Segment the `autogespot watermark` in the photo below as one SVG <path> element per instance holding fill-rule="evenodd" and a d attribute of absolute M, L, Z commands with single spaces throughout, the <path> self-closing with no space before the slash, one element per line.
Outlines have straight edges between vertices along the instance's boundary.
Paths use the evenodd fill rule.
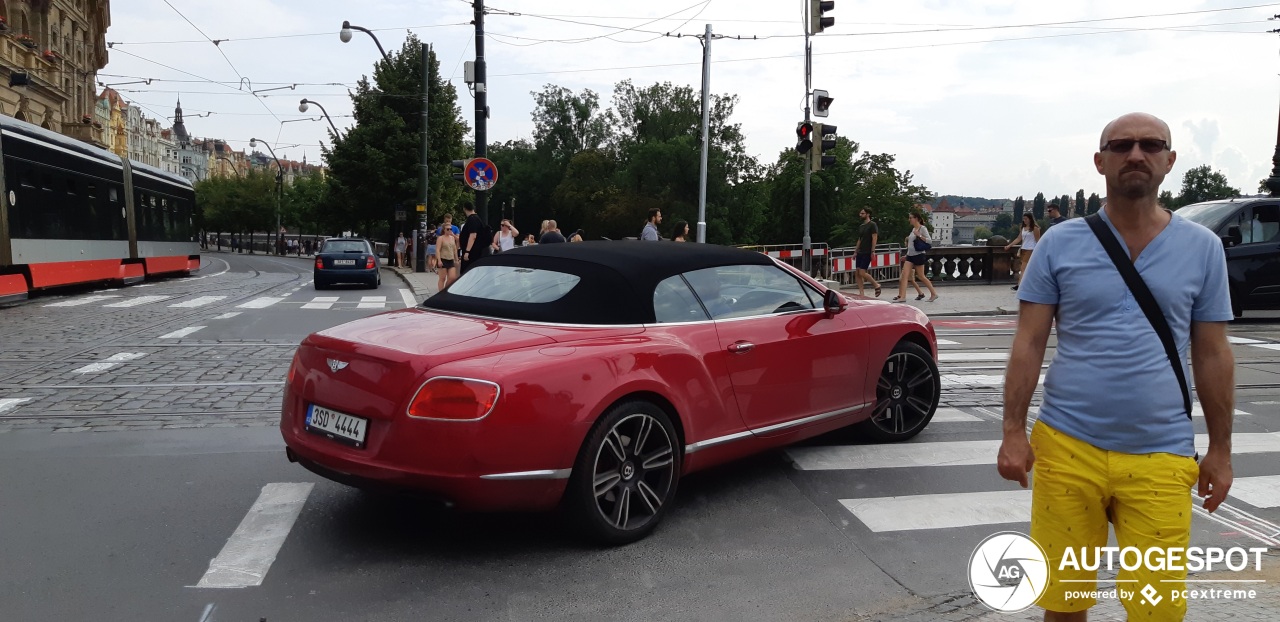
<path fill-rule="evenodd" d="M 1262 570 L 1262 555 L 1269 549 L 1238 547 L 1195 547 L 1181 548 L 1093 547 L 1067 548 L 1057 568 L 1052 568 L 1042 548 L 1027 535 L 1015 532 L 1001 532 L 985 538 L 975 549 L 969 563 L 969 583 L 976 597 L 989 608 L 1001 612 L 1020 612 L 1035 604 L 1047 587 L 1051 573 L 1065 570 L 1115 572 L 1119 570 L 1133 572 L 1141 569 L 1156 572 L 1197 572 Z M 1161 581 L 1158 585 L 1146 584 L 1137 589 L 1135 580 L 1109 589 L 1072 589 L 1065 584 L 1065 599 L 1126 600 L 1137 598 L 1141 604 L 1155 606 L 1168 599 L 1172 602 L 1191 600 L 1235 600 L 1256 598 L 1257 590 L 1248 583 L 1265 583 L 1261 580 L 1214 580 L 1215 583 L 1233 583 L 1232 587 L 1186 587 L 1183 581 Z"/>

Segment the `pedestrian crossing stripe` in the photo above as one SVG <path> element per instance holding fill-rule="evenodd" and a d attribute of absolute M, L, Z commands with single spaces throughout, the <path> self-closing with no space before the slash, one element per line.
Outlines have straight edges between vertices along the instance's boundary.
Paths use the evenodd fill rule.
<path fill-rule="evenodd" d="M 974 441 L 919 442 L 877 445 L 795 447 L 787 449 L 786 453 L 797 469 L 814 471 L 833 470 L 868 470 L 872 469 L 958 466 L 995 465 L 1001 440 L 980 440 Z M 1232 455 L 1280 452 L 1280 433 L 1234 433 L 1232 437 Z M 1208 451 L 1208 434 L 1195 434 L 1195 447 L 1202 454 Z"/>
<path fill-rule="evenodd" d="M 931 423 L 973 422 L 984 421 L 984 419 L 974 415 L 968 414 L 957 408 L 938 407 L 931 420 Z"/>
<path fill-rule="evenodd" d="M 333 304 L 339 300 L 339 297 L 314 297 L 311 302 L 302 305 L 301 309 L 327 309 L 331 308 Z"/>
<path fill-rule="evenodd" d="M 169 305 L 172 308 L 194 308 L 203 306 L 217 302 L 226 298 L 226 296 L 202 296 L 190 300 Z"/>
<path fill-rule="evenodd" d="M 115 303 L 104 305 L 104 307 L 111 308 L 129 308 L 153 303 L 172 298 L 172 296 L 162 295 L 154 295 L 152 296 L 143 296 Z"/>
<path fill-rule="evenodd" d="M 276 297 L 261 297 L 248 302 L 238 305 L 237 308 L 252 309 L 260 309 L 269 307 L 278 303 L 284 300 L 284 298 Z"/>
<path fill-rule="evenodd" d="M 386 296 L 363 296 L 360 302 L 357 306 L 358 309 L 381 309 L 385 308 L 386 302 Z"/>
<path fill-rule="evenodd" d="M 1031 522 L 1031 490 L 1019 490 L 966 493 L 935 494 L 855 499 L 840 499 L 839 502 L 869 529 L 876 533 L 916 530 L 954 528 L 959 527 Z"/>
<path fill-rule="evenodd" d="M 82 298 L 43 305 L 46 307 L 67 307 L 80 306 L 114 298 L 119 298 L 119 295 L 93 295 Z"/>
<path fill-rule="evenodd" d="M 938 362 L 984 362 L 1007 361 L 1009 357 L 1009 352 L 989 351 L 947 351 L 945 352 L 940 352 L 938 358 Z"/>
<path fill-rule="evenodd" d="M 1255 507 L 1267 509 L 1280 507 L 1280 475 L 1271 475 L 1267 476 L 1239 477 L 1234 479 L 1228 497 L 1237 499 Z"/>

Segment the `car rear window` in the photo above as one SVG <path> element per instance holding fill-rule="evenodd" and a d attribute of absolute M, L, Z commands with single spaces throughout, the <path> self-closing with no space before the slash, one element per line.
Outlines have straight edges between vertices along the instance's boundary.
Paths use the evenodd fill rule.
<path fill-rule="evenodd" d="M 355 240 L 326 241 L 321 252 L 326 253 L 340 253 L 353 252 L 366 253 L 370 252 L 366 242 Z"/>
<path fill-rule="evenodd" d="M 581 282 L 580 276 L 550 270 L 524 267 L 491 265 L 473 267 L 448 288 L 449 294 L 494 301 L 524 303 L 549 303 L 563 298 Z"/>

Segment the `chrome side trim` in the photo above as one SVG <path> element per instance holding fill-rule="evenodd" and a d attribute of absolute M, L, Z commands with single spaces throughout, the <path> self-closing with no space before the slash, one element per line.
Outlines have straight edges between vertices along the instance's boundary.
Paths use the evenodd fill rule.
<path fill-rule="evenodd" d="M 693 453 L 702 449 L 752 436 L 759 434 L 765 434 L 820 421 L 858 411 L 874 404 L 872 401 L 861 404 L 825 413 L 815 415 L 755 429 L 739 432 L 686 445 L 685 450 L 686 455 Z"/>
<path fill-rule="evenodd" d="M 505 480 L 509 481 L 522 480 L 541 480 L 548 479 L 552 480 L 567 479 L 570 477 L 571 469 L 560 469 L 556 470 L 541 470 L 480 475 L 480 478 L 487 480 Z"/>

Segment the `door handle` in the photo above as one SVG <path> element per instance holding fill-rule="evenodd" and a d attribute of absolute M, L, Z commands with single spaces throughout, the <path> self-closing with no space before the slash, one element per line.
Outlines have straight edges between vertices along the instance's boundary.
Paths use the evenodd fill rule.
<path fill-rule="evenodd" d="M 729 352 L 739 354 L 748 352 L 756 346 L 752 343 L 744 341 L 739 341 L 729 345 L 727 349 Z"/>

